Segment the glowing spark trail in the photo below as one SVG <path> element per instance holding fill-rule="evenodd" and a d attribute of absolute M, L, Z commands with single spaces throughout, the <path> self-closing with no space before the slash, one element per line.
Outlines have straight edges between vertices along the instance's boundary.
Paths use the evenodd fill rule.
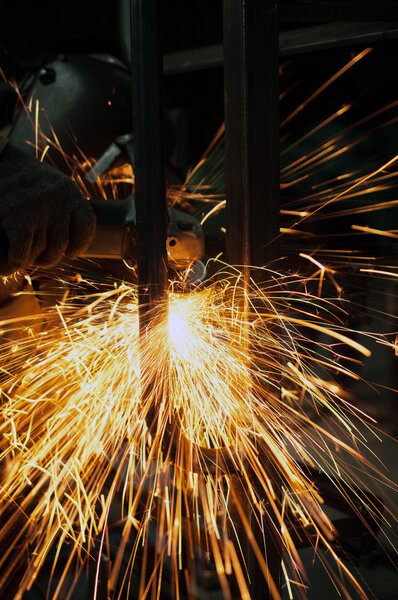
<path fill-rule="evenodd" d="M 214 564 L 225 599 L 236 585 L 242 598 L 251 598 L 243 546 L 247 538 L 275 599 L 279 597 L 276 584 L 270 579 L 267 562 L 254 535 L 246 507 L 267 537 L 267 519 L 279 524 L 284 578 L 290 597 L 304 598 L 308 584 L 295 541 L 309 539 L 340 595 L 368 597 L 337 553 L 336 532 L 324 509 L 324 497 L 311 478 L 311 469 L 320 470 L 337 485 L 337 491 L 355 511 L 357 499 L 363 499 L 376 523 L 388 523 L 388 516 L 357 487 L 358 479 L 365 470 L 379 483 L 391 486 L 384 474 L 360 456 L 376 421 L 365 414 L 337 378 L 360 379 L 355 367 L 371 352 L 346 325 L 349 311 L 336 266 L 355 260 L 360 266 L 357 271 L 396 279 L 395 266 L 377 267 L 358 250 L 320 248 L 313 232 L 296 229 L 299 224 L 389 209 L 398 205 L 397 199 L 374 201 L 374 195 L 396 185 L 397 171 L 388 172 L 398 157 L 380 159 L 376 167 L 354 170 L 314 181 L 307 195 L 286 200 L 280 213 L 287 220 L 280 232 L 317 242 L 317 247 L 295 251 L 314 272 L 309 276 L 299 274 L 300 268 L 263 269 L 265 285 L 243 287 L 240 272 L 222 264 L 215 278 L 193 292 L 176 293 L 179 286 L 171 284 L 168 298 L 169 318 L 150 330 L 143 351 L 138 334 L 138 301 L 135 286 L 122 284 L 93 291 L 96 284 L 80 276 L 66 283 L 77 291 L 43 314 L 48 327 L 40 333 L 34 332 L 30 322 L 16 319 L 0 324 L 1 334 L 9 327 L 22 331 L 26 339 L 4 346 L 1 359 L 0 468 L 0 504 L 1 522 L 0 591 L 19 573 L 18 590 L 7 596 L 19 600 L 50 565 L 49 599 L 65 600 L 88 570 L 94 572 L 94 595 L 98 589 L 103 556 L 108 560 L 107 593 L 111 599 L 126 600 L 133 588 L 141 598 L 194 597 L 200 585 L 200 571 Z M 185 208 L 200 199 L 206 206 L 200 217 L 205 224 L 225 208 L 223 140 L 223 125 L 181 188 L 168 190 L 169 204 Z M 66 156 L 53 129 L 51 140 L 42 135 L 38 124 L 44 112 L 32 95 L 28 110 L 35 130 L 35 153 L 44 161 L 50 148 L 58 149 L 85 197 L 120 198 L 132 192 L 135 174 L 127 164 L 100 177 L 92 187 L 83 178 L 94 162 L 77 148 L 75 157 Z M 321 168 L 362 142 L 368 134 L 345 138 L 376 117 L 396 108 L 396 100 L 292 159 L 282 167 L 282 190 L 290 191 Z M 342 75 L 371 53 L 366 49 L 358 53 L 285 118 L 287 124 Z M 353 102 L 340 107 L 284 149 L 282 156 L 353 109 Z M 396 339 L 365 333 L 364 337 L 398 352 Z M 395 238 L 397 233 L 353 224 L 357 231 Z M 330 281 L 338 296 L 334 300 L 327 287 Z M 281 484 L 281 496 L 275 491 L 274 478 Z M 357 205 L 342 205 L 347 198 Z M 255 358 L 247 349 L 255 347 Z"/>
<path fill-rule="evenodd" d="M 232 508 L 252 544 L 265 577 L 270 577 L 241 505 L 242 486 L 259 520 L 270 510 L 281 526 L 281 543 L 291 560 L 283 559 L 290 586 L 299 591 L 306 578 L 292 538 L 292 513 L 299 514 L 305 530 L 311 531 L 337 561 L 341 573 L 366 596 L 333 549 L 334 529 L 322 509 L 322 498 L 306 474 L 306 465 L 325 464 L 352 486 L 344 455 L 360 460 L 358 447 L 365 443 L 354 420 L 368 419 L 341 395 L 340 387 L 321 377 L 318 371 L 339 372 L 334 344 L 322 340 L 311 350 L 304 332 L 308 327 L 368 355 L 368 350 L 341 332 L 338 320 L 330 320 L 330 302 L 303 294 L 304 280 L 270 271 L 273 283 L 263 290 L 255 286 L 248 292 L 241 287 L 240 275 L 225 269 L 205 289 L 183 294 L 169 292 L 169 323 L 160 322 L 151 333 L 143 358 L 145 369 L 139 361 L 137 294 L 134 288 L 124 285 L 86 297 L 83 308 L 70 302 L 58 308 L 59 325 L 21 344 L 16 352 L 10 351 L 3 366 L 3 399 L 0 428 L 3 471 L 1 486 L 2 514 L 8 515 L 1 532 L 1 540 L 15 539 L 0 559 L 2 590 L 24 555 L 24 539 L 29 538 L 33 553 L 14 599 L 19 600 L 36 578 L 50 553 L 56 566 L 63 547 L 69 548 L 69 559 L 52 598 L 62 599 L 69 569 L 81 571 L 96 547 L 98 537 L 110 553 L 108 541 L 112 526 L 109 516 L 116 498 L 122 525 L 121 542 L 113 558 L 110 580 L 113 592 L 127 594 L 130 578 L 122 565 L 127 561 L 130 574 L 135 563 L 141 565 L 142 596 L 165 585 L 164 572 L 171 571 L 177 596 L 181 585 L 178 574 L 187 568 L 192 578 L 192 557 L 203 545 L 214 559 L 224 594 L 228 598 L 229 574 L 234 573 L 243 597 L 249 598 L 236 520 L 230 521 Z M 338 436 L 312 421 L 301 407 L 303 394 L 334 419 Z M 267 469 L 277 469 L 283 488 L 282 505 L 276 496 Z M 143 373 L 156 382 L 142 403 L 141 391 Z M 247 344 L 249 334 L 259 350 L 254 365 L 249 358 Z M 154 572 L 146 570 L 148 546 L 154 554 Z M 168 393 L 164 395 L 163 377 L 171 369 Z M 155 409 L 156 425 L 149 430 L 146 424 Z M 278 334 L 268 325 L 275 319 L 281 326 Z M 156 543 L 151 541 L 154 517 L 156 521 Z M 281 379 L 285 391 L 281 397 L 278 391 Z"/>

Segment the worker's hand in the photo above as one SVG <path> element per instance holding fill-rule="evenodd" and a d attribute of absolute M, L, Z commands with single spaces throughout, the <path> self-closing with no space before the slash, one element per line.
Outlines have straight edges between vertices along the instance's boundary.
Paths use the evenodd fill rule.
<path fill-rule="evenodd" d="M 56 264 L 65 257 L 75 258 L 87 248 L 94 234 L 96 222 L 94 213 L 88 201 L 84 199 L 70 178 L 49 166 L 27 156 L 9 143 L 0 155 L 0 275 L 7 275 L 32 265 L 51 266 Z"/>

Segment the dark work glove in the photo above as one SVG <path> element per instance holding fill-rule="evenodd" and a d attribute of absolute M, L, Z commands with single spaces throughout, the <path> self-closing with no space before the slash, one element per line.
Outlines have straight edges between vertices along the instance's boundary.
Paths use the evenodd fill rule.
<path fill-rule="evenodd" d="M 0 155 L 0 275 L 7 275 L 30 265 L 51 266 L 56 264 L 64 257 L 75 258 L 87 248 L 95 232 L 95 216 L 89 202 L 83 198 L 78 189 L 71 179 L 48 165 L 41 163 L 8 144 Z"/>

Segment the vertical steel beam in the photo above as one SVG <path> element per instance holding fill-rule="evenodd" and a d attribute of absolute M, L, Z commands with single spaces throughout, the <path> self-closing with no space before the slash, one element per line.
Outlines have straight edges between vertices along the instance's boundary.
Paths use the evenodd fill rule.
<path fill-rule="evenodd" d="M 242 266 L 246 283 L 251 276 L 257 280 L 265 276 L 249 268 L 268 265 L 276 256 L 276 243 L 279 233 L 279 81 L 277 0 L 224 0 L 224 76 L 226 143 L 227 220 L 227 259 L 231 264 Z M 266 557 L 270 575 L 278 589 L 280 586 L 281 550 L 277 524 L 272 517 L 272 511 L 265 503 L 264 532 L 258 524 L 243 489 L 236 483 L 242 506 L 246 506 L 246 513 L 256 540 Z M 245 555 L 249 578 L 249 590 L 253 600 L 273 598 L 264 580 L 249 540 L 245 545 Z M 280 486 L 272 465 L 268 462 L 269 475 L 278 494 Z M 254 362 L 257 348 L 252 347 Z"/>
<path fill-rule="evenodd" d="M 154 341 L 150 334 L 156 326 L 167 318 L 167 305 L 166 301 L 168 277 L 166 244 L 167 240 L 167 209 L 165 189 L 163 123 L 162 60 L 158 20 L 158 0 L 131 0 L 132 33 L 133 133 L 136 212 L 136 225 L 140 350 L 140 371 L 142 406 L 147 424 L 153 435 L 158 430 L 159 407 L 168 394 L 168 380 L 165 372 L 161 387 L 157 381 L 157 362 L 148 360 L 148 356 L 155 356 Z"/>
<path fill-rule="evenodd" d="M 225 98 L 226 149 L 227 205 L 227 259 L 233 265 L 262 266 L 268 263 L 275 255 L 273 240 L 279 235 L 279 121 L 278 26 L 276 0 L 224 0 L 224 76 Z"/>
<path fill-rule="evenodd" d="M 167 290 L 167 253 L 166 249 L 167 229 L 167 211 L 165 191 L 163 123 L 162 61 L 158 21 L 158 0 L 132 0 L 131 5 L 132 29 L 132 70 L 133 92 L 133 131 L 135 162 L 134 167 L 135 181 L 137 243 L 140 316 L 140 330 L 147 327 L 156 304 L 165 297 Z"/>
<path fill-rule="evenodd" d="M 167 374 L 163 373 L 162 386 L 157 379 L 157 362 L 148 360 L 148 356 L 155 356 L 151 334 L 152 329 L 167 317 L 167 304 L 166 300 L 168 276 L 166 243 L 167 239 L 167 209 L 165 189 L 164 160 L 163 94 L 162 87 L 163 72 L 158 15 L 159 11 L 158 0 L 131 0 L 133 131 L 136 217 L 137 260 L 138 276 L 141 400 L 147 424 L 153 435 L 157 432 L 159 407 L 168 392 Z M 141 574 L 139 593 L 140 597 L 152 574 L 151 569 L 147 567 L 148 545 L 145 545 L 143 553 L 143 568 Z M 156 577 L 152 584 L 152 590 L 156 583 Z"/>

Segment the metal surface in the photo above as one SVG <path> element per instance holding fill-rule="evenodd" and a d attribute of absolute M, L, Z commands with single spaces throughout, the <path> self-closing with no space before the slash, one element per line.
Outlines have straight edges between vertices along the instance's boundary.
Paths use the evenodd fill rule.
<path fill-rule="evenodd" d="M 165 297 L 167 282 L 167 254 L 166 249 L 167 227 L 167 213 L 165 193 L 162 88 L 162 68 L 158 27 L 157 0 L 132 0 L 132 65 L 133 99 L 133 131 L 135 166 L 136 218 L 140 315 L 140 328 L 146 327 L 145 316 L 157 303 Z"/>
<path fill-rule="evenodd" d="M 223 48 L 222 44 L 216 44 L 218 45 L 207 46 L 176 52 L 164 56 L 164 71 L 165 75 L 172 75 L 191 72 L 204 69 L 218 67 L 222 66 L 223 62 Z"/>
<path fill-rule="evenodd" d="M 227 216 L 227 260 L 234 265 L 241 265 L 246 281 L 254 274 L 249 267 L 267 265 L 275 255 L 275 241 L 279 232 L 279 83 L 278 28 L 276 0 L 224 0 L 224 78 L 225 100 Z M 269 573 L 276 587 L 280 589 L 281 549 L 277 523 L 273 519 L 272 509 L 264 500 L 263 531 L 246 496 L 246 491 L 238 485 L 237 493 L 240 497 L 240 503 L 246 507 L 246 517 L 251 524 L 254 537 L 262 553 L 266 556 Z M 247 539 L 244 551 L 248 571 L 249 589 L 252 597 L 272 600 L 271 582 L 265 582 L 251 543 Z M 266 466 L 277 497 L 279 497 L 280 484 L 269 461 Z M 255 361 L 256 347 L 252 345 L 252 356 Z M 255 486 L 255 473 L 252 482 Z"/>
<path fill-rule="evenodd" d="M 324 50 L 386 41 L 387 40 L 398 39 L 398 22 L 375 22 L 371 23 L 365 22 L 348 22 L 342 21 L 304 28 L 282 33 L 280 36 L 280 54 L 282 57 Z"/>
<path fill-rule="evenodd" d="M 273 258 L 275 252 L 272 243 L 279 233 L 279 101 L 278 46 L 276 4 L 274 0 L 246 2 L 242 0 L 225 0 L 224 49 L 225 53 L 224 70 L 225 92 L 226 157 L 227 207 L 227 260 L 234 265 L 263 266 Z"/>
<path fill-rule="evenodd" d="M 398 39 L 398 22 L 348 22 L 342 21 L 297 29 L 279 33 L 279 52 L 281 57 L 285 57 L 322 50 L 379 42 L 387 40 Z M 164 62 L 164 75 L 173 75 L 192 72 L 205 69 L 222 67 L 224 54 L 222 44 L 190 49 L 166 55 Z"/>
<path fill-rule="evenodd" d="M 355 21 L 365 21 L 398 20 L 398 3 L 394 0 L 363 0 L 280 0 L 279 16 L 282 21 L 297 22 L 323 22 L 340 20 Z"/>

